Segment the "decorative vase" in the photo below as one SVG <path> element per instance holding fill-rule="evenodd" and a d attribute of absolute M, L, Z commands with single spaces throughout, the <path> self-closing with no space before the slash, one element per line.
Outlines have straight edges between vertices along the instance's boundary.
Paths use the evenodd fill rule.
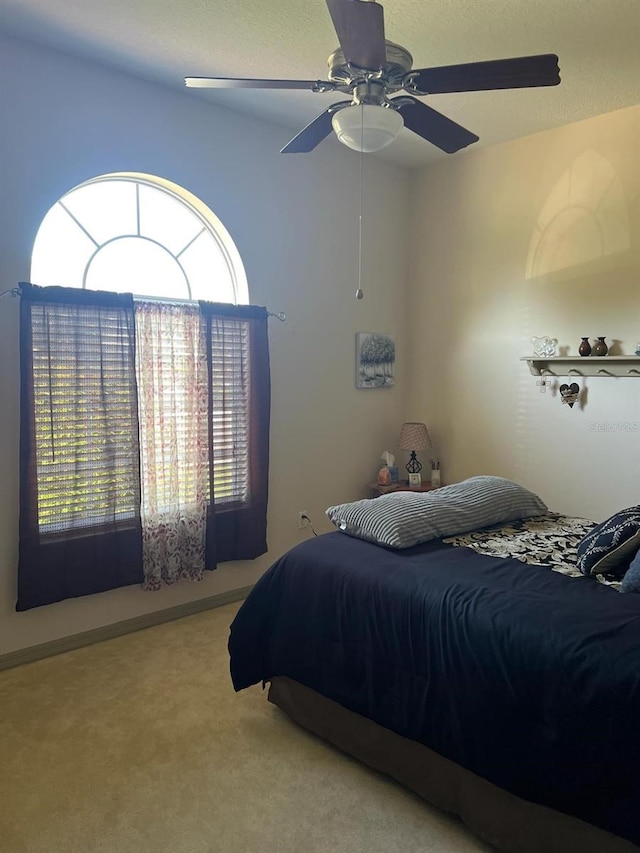
<path fill-rule="evenodd" d="M 605 341 L 605 337 L 603 336 L 598 338 L 592 349 L 592 354 L 595 356 L 606 356 L 608 352 L 608 346 Z"/>
<path fill-rule="evenodd" d="M 588 337 L 581 337 L 581 343 L 578 349 L 579 355 L 585 357 L 590 355 L 592 351 L 591 345 L 590 345 Z"/>

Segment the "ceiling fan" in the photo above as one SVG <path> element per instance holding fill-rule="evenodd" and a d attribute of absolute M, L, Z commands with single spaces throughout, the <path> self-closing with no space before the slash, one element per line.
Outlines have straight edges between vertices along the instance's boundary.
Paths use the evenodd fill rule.
<path fill-rule="evenodd" d="M 337 92 L 349 94 L 350 99 L 334 103 L 297 134 L 280 153 L 299 153 L 312 151 L 333 129 L 341 142 L 356 150 L 368 152 L 379 150 L 394 140 L 404 126 L 447 153 L 453 153 L 477 141 L 480 137 L 413 97 L 431 94 L 551 86 L 560 84 L 558 58 L 554 53 L 412 70 L 413 58 L 406 48 L 385 40 L 383 7 L 373 0 L 326 0 L 340 46 L 328 57 L 329 81 L 185 77 L 185 86 L 197 88 L 237 88 L 308 89 L 317 93 Z M 388 97 L 402 90 L 407 93 L 393 98 Z"/>

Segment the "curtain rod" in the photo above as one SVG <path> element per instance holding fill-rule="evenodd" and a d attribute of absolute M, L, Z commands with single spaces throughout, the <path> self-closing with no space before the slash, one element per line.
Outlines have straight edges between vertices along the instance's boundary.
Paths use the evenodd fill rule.
<path fill-rule="evenodd" d="M 10 294 L 15 297 L 20 295 L 20 291 L 19 287 L 15 287 L 4 291 L 0 293 L 0 299 L 9 294 Z"/>
<path fill-rule="evenodd" d="M 192 304 L 198 301 L 196 300 L 188 300 L 166 297 L 134 297 L 134 300 L 143 301 L 147 300 L 150 301 L 171 303 L 178 304 Z M 6 290 L 0 293 L 0 299 L 9 294 L 15 297 L 20 295 L 20 285 Z M 286 322 L 287 316 L 284 311 L 274 312 L 267 310 L 267 316 L 276 318 L 282 322 Z"/>

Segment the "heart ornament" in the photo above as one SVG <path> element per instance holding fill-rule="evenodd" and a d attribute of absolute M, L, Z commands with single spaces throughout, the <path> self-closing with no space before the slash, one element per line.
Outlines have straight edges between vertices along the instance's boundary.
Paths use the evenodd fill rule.
<path fill-rule="evenodd" d="M 580 390 L 577 383 L 571 383 L 569 386 L 567 383 L 560 385 L 559 389 L 563 404 L 568 404 L 571 409 L 578 400 Z"/>

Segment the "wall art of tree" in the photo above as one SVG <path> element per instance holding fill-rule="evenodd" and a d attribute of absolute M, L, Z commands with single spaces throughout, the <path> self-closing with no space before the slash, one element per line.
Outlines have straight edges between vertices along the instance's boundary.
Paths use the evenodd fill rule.
<path fill-rule="evenodd" d="M 358 333 L 356 337 L 357 343 L 356 384 L 357 388 L 375 388 L 388 387 L 394 385 L 395 379 L 395 342 L 390 336 L 374 333 Z"/>

